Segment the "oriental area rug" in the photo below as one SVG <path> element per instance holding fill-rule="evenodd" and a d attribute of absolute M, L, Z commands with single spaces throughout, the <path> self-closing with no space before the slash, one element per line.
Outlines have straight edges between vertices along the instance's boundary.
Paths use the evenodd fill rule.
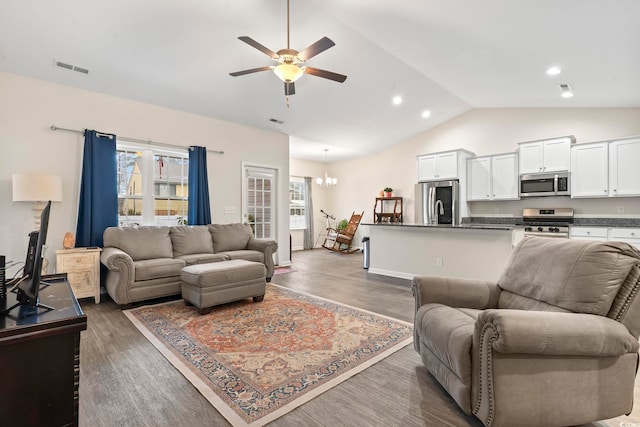
<path fill-rule="evenodd" d="M 182 300 L 128 310 L 124 313 L 145 336 L 200 392 L 234 426 L 261 426 L 283 415 L 381 360 L 412 342 L 412 324 L 288 289 L 274 284 L 268 284 L 264 302 L 255 303 L 250 299 L 215 307 L 208 315 L 199 315 L 195 307 L 185 305 Z"/>

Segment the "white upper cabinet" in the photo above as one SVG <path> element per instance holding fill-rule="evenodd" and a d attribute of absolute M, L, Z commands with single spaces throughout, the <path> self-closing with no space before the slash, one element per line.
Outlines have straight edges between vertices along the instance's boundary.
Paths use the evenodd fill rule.
<path fill-rule="evenodd" d="M 640 196 L 640 138 L 633 138 L 610 142 L 609 149 L 609 173 L 610 195 L 614 197 L 623 196 Z"/>
<path fill-rule="evenodd" d="M 571 196 L 575 198 L 584 197 L 619 197 L 640 196 L 640 138 L 631 138 L 605 142 L 578 144 L 571 147 Z"/>
<path fill-rule="evenodd" d="M 522 143 L 519 144 L 519 174 L 564 171 L 570 170 L 570 149 L 571 145 L 576 139 L 572 136 Z"/>
<path fill-rule="evenodd" d="M 467 159 L 467 201 L 480 200 L 491 200 L 491 158 L 488 156 Z"/>
<path fill-rule="evenodd" d="M 498 155 L 479 157 L 467 159 L 467 200 L 511 200 L 518 199 L 518 155 L 515 153 L 507 153 Z"/>
<path fill-rule="evenodd" d="M 452 179 L 456 179 L 461 178 L 461 170 L 464 166 L 465 159 L 473 154 L 464 150 L 458 150 L 446 152 L 428 154 L 417 156 L 417 165 L 418 181 L 428 181 Z"/>
<path fill-rule="evenodd" d="M 609 145 L 606 141 L 598 143 L 579 144 L 571 146 L 571 197 L 577 198 L 584 197 L 607 197 L 609 194 L 609 161 L 608 157 Z"/>

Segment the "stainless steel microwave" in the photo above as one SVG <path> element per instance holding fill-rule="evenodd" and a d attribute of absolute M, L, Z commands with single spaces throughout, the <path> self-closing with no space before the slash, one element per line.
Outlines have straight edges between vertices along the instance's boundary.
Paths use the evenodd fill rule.
<path fill-rule="evenodd" d="M 561 171 L 563 172 L 535 174 L 526 174 L 520 175 L 520 197 L 526 197 L 562 196 L 570 196 L 570 175 L 568 171 Z"/>

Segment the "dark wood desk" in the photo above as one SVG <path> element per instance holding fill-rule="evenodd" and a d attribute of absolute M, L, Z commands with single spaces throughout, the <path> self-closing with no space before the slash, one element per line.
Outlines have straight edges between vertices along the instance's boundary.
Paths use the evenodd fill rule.
<path fill-rule="evenodd" d="M 80 343 L 80 331 L 87 329 L 87 319 L 72 292 L 69 284 L 65 279 L 54 281 L 45 276 L 43 280 L 50 281 L 51 285 L 40 290 L 40 302 L 54 308 L 50 311 L 23 306 L 14 308 L 9 314 L 0 315 L 0 426 L 77 426 L 78 422 Z M 15 303 L 15 294 L 8 293 L 5 307 L 9 307 Z"/>

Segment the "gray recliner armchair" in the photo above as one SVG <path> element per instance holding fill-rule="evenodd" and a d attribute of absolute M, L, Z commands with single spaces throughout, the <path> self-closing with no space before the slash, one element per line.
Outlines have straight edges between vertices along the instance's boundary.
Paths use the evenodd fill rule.
<path fill-rule="evenodd" d="M 606 419 L 630 413 L 633 405 L 634 379 L 637 371 L 640 328 L 640 251 L 625 243 L 585 241 L 528 236 L 517 245 L 497 283 L 468 279 L 416 276 L 413 280 L 413 291 L 416 304 L 414 345 L 428 370 L 448 392 L 466 414 L 473 414 L 487 426 L 568 426 Z"/>

